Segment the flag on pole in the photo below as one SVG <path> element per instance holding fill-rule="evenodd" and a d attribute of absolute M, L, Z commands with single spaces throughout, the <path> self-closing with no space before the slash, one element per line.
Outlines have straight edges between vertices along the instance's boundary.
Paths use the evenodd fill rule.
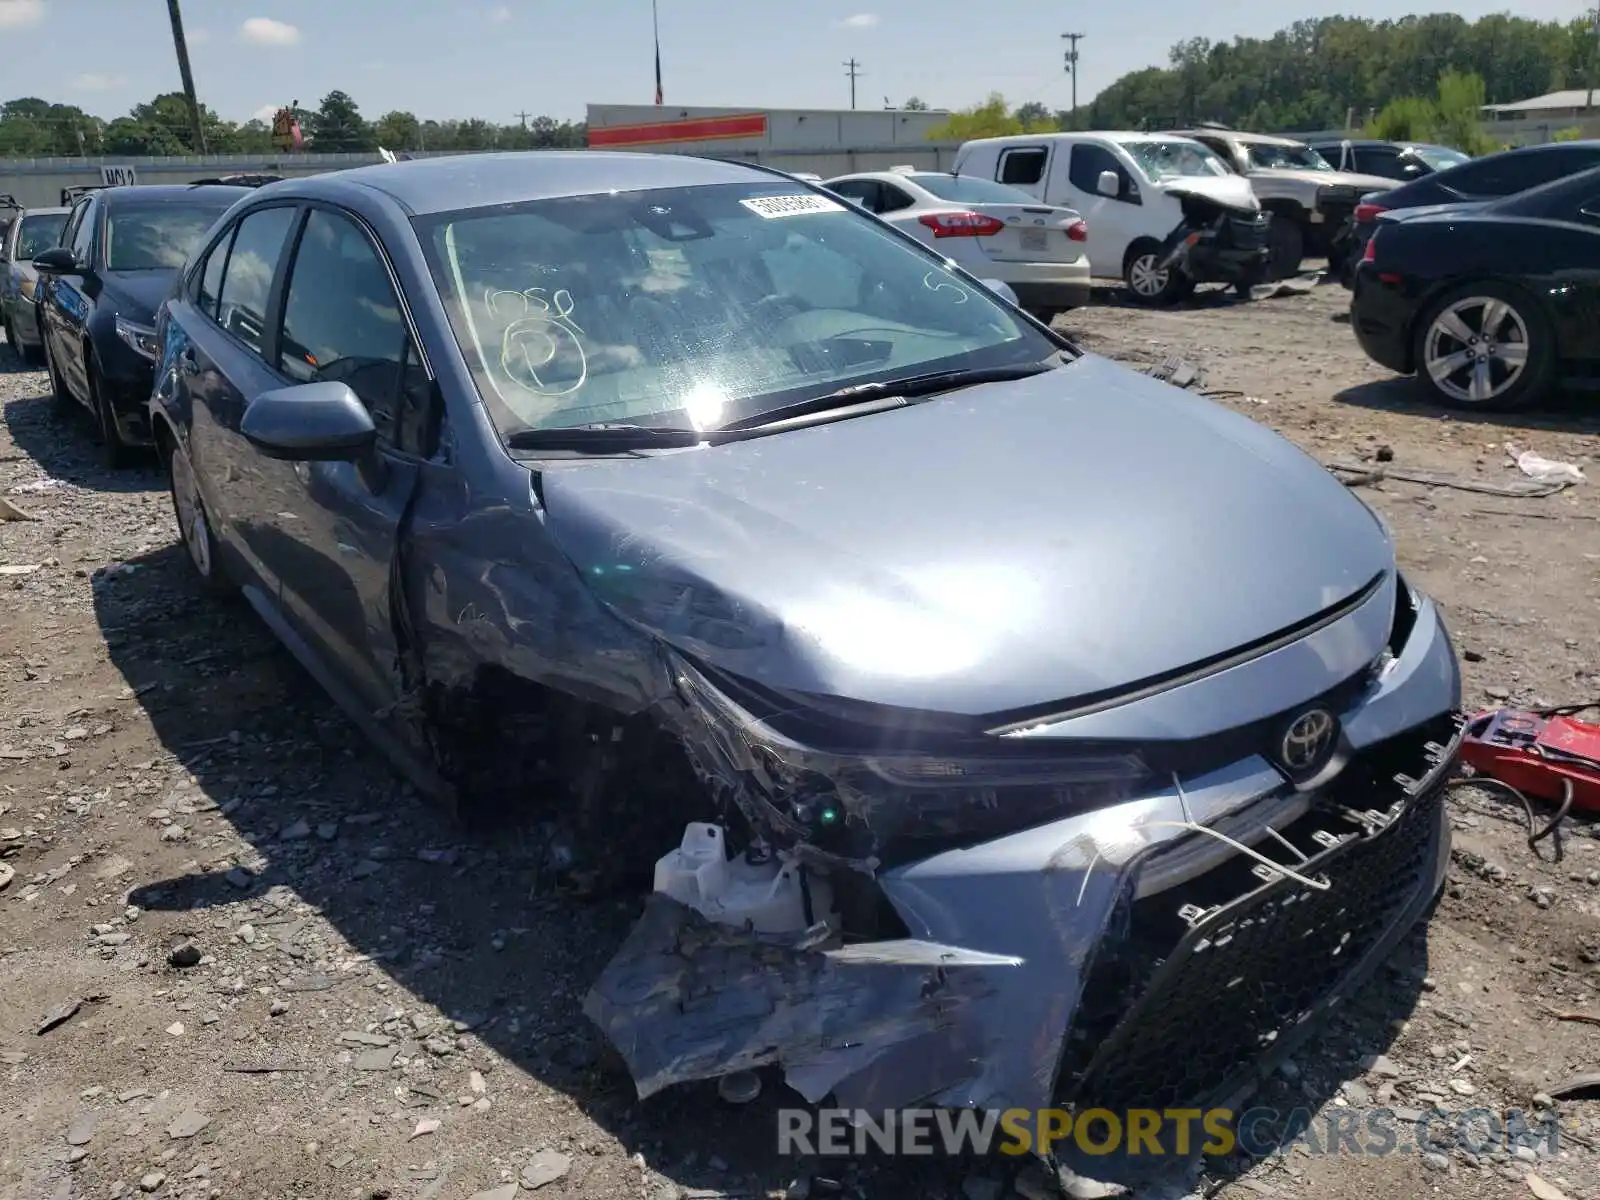
<path fill-rule="evenodd" d="M 655 95 L 654 102 L 656 106 L 661 106 L 664 101 L 660 50 L 659 29 L 656 0 L 652 0 L 652 11 L 655 55 Z"/>

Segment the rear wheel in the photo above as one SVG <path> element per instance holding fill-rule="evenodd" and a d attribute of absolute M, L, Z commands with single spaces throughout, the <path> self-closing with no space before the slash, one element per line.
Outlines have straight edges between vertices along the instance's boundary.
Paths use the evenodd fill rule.
<path fill-rule="evenodd" d="M 1125 266 L 1125 283 L 1136 302 L 1153 306 L 1170 304 L 1193 292 L 1193 282 L 1177 267 L 1161 267 L 1161 248 L 1154 240 L 1137 243 L 1130 249 Z"/>
<path fill-rule="evenodd" d="M 1417 377 L 1435 400 L 1450 407 L 1488 411 L 1507 411 L 1522 408 L 1537 400 L 1550 387 L 1556 368 L 1554 340 L 1549 321 L 1535 299 L 1495 280 L 1459 285 L 1430 305 L 1418 323 L 1414 356 Z"/>
<path fill-rule="evenodd" d="M 233 594 L 234 587 L 217 555 L 217 547 L 198 487 L 194 469 L 184 448 L 164 436 L 170 488 L 174 513 L 182 542 L 203 589 L 211 594 L 221 596 Z"/>

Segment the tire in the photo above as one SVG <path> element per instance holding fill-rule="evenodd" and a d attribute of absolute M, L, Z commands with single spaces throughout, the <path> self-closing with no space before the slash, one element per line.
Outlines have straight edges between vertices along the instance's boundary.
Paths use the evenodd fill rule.
<path fill-rule="evenodd" d="M 1162 306 L 1174 303 L 1193 292 L 1193 281 L 1176 267 L 1161 271 L 1155 269 L 1161 252 L 1159 243 L 1148 239 L 1131 246 L 1125 262 L 1124 280 L 1129 292 L 1137 303 L 1150 306 Z"/>
<path fill-rule="evenodd" d="M 1268 267 L 1268 278 L 1275 281 L 1290 278 L 1299 273 L 1300 264 L 1304 255 L 1305 233 L 1297 217 L 1274 213 L 1268 231 L 1269 256 Z"/>
<path fill-rule="evenodd" d="M 101 465 L 108 470 L 118 470 L 127 466 L 134 453 L 134 448 L 123 439 L 109 400 L 100 387 L 98 371 L 90 358 L 86 373 L 91 404 L 97 427 L 99 443 L 99 454 Z"/>
<path fill-rule="evenodd" d="M 59 416 L 66 416 L 74 412 L 77 406 L 75 399 L 67 389 L 56 365 L 48 338 L 41 329 L 41 347 L 48 378 L 53 410 Z"/>
<path fill-rule="evenodd" d="M 0 323 L 0 327 L 4 331 L 7 343 L 20 363 L 26 363 L 27 359 L 20 341 L 17 335 L 14 324 L 9 317 L 5 317 Z"/>
<path fill-rule="evenodd" d="M 1414 372 L 1431 399 L 1444 406 L 1463 410 L 1506 412 L 1524 408 L 1546 394 L 1554 380 L 1557 365 L 1554 334 L 1549 320 L 1535 298 L 1511 286 L 1492 279 L 1454 287 L 1427 306 L 1416 325 L 1413 355 Z M 1478 340 L 1488 333 L 1487 344 Z"/>
<path fill-rule="evenodd" d="M 165 455 L 171 500 L 181 542 L 188 556 L 191 567 L 203 591 L 219 598 L 233 596 L 237 591 L 218 553 L 218 546 L 197 483 L 192 464 L 182 446 L 171 441 Z"/>

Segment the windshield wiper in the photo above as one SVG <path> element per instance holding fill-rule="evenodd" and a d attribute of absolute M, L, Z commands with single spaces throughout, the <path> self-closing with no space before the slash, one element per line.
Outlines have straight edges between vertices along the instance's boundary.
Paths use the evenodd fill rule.
<path fill-rule="evenodd" d="M 960 388 L 1027 378 L 1052 370 L 1060 362 L 1057 355 L 1049 361 L 982 368 L 953 369 L 847 386 L 825 394 L 771 409 L 718 426 L 713 432 L 719 433 L 753 429 L 807 415 L 858 404 L 864 401 L 889 396 L 904 399 L 923 397 Z"/>
<path fill-rule="evenodd" d="M 655 447 L 667 448 L 693 446 L 704 440 L 705 434 L 694 429 L 674 426 L 644 426 L 635 424 L 603 422 L 567 427 L 521 429 L 506 436 L 506 444 L 513 449 L 566 449 L 601 453 Z"/>

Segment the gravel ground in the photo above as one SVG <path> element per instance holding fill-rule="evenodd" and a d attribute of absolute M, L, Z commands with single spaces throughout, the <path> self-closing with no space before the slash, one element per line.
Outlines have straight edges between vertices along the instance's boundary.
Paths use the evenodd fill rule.
<path fill-rule="evenodd" d="M 849 1196 L 988 1199 L 1041 1193 L 997 1163 L 785 1162 L 774 1154 L 773 1095 L 738 1109 L 695 1087 L 637 1103 L 578 1010 L 585 988 L 638 911 L 636 900 L 584 903 L 541 889 L 531 830 L 475 838 L 451 827 L 402 787 L 246 610 L 204 599 L 186 576 L 163 483 L 152 469 L 108 475 L 95 466 L 87 423 L 52 416 L 43 378 L 0 349 L 0 494 L 38 519 L 0 525 L 0 1194 L 22 1200 L 79 1196 L 458 1198 L 536 1190 L 546 1197 Z M 1266 1104 L 1321 1113 L 1310 1136 L 1261 1161 L 1220 1164 L 1205 1191 L 1227 1197 L 1528 1196 L 1600 1200 L 1600 1109 L 1592 1099 L 1563 1102 L 1559 1147 L 1484 1149 L 1458 1144 L 1372 1157 L 1320 1154 L 1328 1117 L 1363 1109 L 1534 1110 L 1557 1080 L 1600 1068 L 1600 1025 L 1553 1014 L 1600 1014 L 1600 840 L 1569 820 L 1558 861 L 1541 861 L 1525 844 L 1523 815 L 1480 793 L 1454 793 L 1455 860 L 1438 914 L 1261 1097 Z M 1063 323 L 1091 349 L 1142 366 L 1179 356 L 1204 370 L 1204 387 L 1328 461 L 1365 462 L 1462 481 L 1516 484 L 1507 444 L 1595 469 L 1595 420 L 1577 404 L 1539 420 L 1446 419 L 1363 359 L 1343 323 L 1344 293 L 1323 287 L 1311 294 L 1154 313 L 1110 305 L 1070 314 Z M 1544 500 L 1514 499 L 1390 479 L 1362 490 L 1393 526 L 1407 573 L 1442 602 L 1464 661 L 1470 703 L 1584 700 L 1600 695 L 1600 506 L 1591 483 Z"/>

